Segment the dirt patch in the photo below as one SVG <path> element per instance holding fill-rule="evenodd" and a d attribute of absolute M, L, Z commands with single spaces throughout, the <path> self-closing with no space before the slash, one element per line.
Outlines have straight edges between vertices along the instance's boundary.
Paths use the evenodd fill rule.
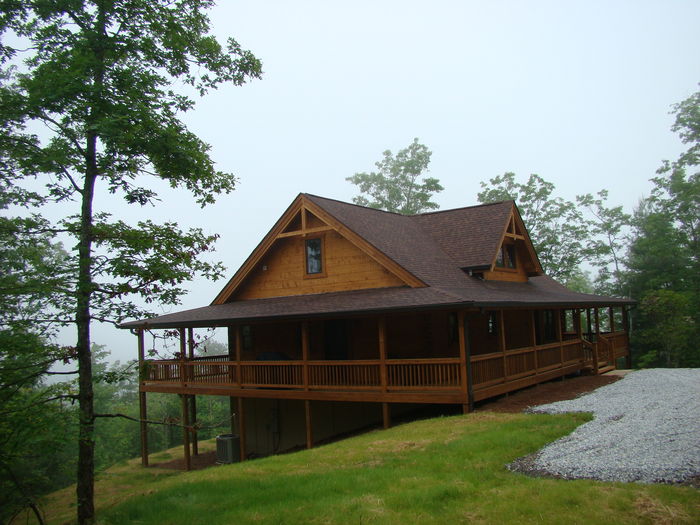
<path fill-rule="evenodd" d="M 532 406 L 572 399 L 621 379 L 622 375 L 605 374 L 598 376 L 581 376 L 546 382 L 498 397 L 478 402 L 475 411 L 490 411 L 506 413 L 518 413 Z"/>

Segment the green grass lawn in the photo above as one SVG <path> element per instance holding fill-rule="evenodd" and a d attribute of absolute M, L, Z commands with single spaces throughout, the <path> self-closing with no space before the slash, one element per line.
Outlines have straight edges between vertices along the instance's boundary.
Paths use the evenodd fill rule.
<path fill-rule="evenodd" d="M 187 473 L 140 468 L 136 460 L 115 467 L 101 475 L 97 488 L 98 524 L 207 524 L 271 523 L 280 524 L 376 523 L 389 524 L 432 523 L 700 523 L 700 491 L 689 487 L 557 480 L 529 477 L 508 472 L 504 465 L 517 457 L 534 452 L 547 443 L 568 433 L 588 419 L 585 415 L 537 415 L 480 413 L 413 422 L 384 431 L 376 431 L 311 450 Z M 69 507 L 73 491 L 67 489 L 48 497 L 45 506 L 50 523 L 63 523 L 73 518 L 74 508 Z"/>

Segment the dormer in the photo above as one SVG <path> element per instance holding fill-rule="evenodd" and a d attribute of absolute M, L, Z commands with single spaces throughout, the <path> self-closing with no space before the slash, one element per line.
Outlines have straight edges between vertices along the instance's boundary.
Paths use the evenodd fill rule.
<path fill-rule="evenodd" d="M 518 210 L 514 203 L 500 238 L 496 252 L 489 267 L 483 271 L 482 278 L 488 280 L 527 282 L 529 277 L 544 274 L 531 241 Z"/>

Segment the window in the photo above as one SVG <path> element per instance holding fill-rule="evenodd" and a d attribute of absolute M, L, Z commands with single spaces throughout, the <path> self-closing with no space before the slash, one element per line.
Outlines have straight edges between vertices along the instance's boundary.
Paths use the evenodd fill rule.
<path fill-rule="evenodd" d="M 323 274 L 322 253 L 322 238 L 313 238 L 305 240 L 306 270 L 306 275 Z"/>
<path fill-rule="evenodd" d="M 496 262 L 496 267 L 503 268 L 516 269 L 516 261 L 515 246 L 512 244 L 503 244 L 497 255 Z"/>

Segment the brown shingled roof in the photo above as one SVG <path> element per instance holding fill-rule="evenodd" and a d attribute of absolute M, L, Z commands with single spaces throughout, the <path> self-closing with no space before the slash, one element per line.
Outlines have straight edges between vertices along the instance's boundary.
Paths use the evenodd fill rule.
<path fill-rule="evenodd" d="M 510 201 L 411 216 L 405 216 L 308 194 L 301 194 L 296 198 L 311 202 L 426 285 L 419 287 L 399 287 L 237 301 L 169 314 L 146 320 L 123 323 L 124 328 L 141 327 L 165 328 L 187 326 L 220 326 L 236 322 L 267 319 L 311 317 L 463 306 L 487 307 L 566 306 L 576 307 L 631 304 L 631 300 L 575 293 L 545 275 L 532 277 L 525 283 L 483 281 L 467 274 L 461 269 L 490 266 L 500 245 L 501 236 L 515 204 Z"/>

